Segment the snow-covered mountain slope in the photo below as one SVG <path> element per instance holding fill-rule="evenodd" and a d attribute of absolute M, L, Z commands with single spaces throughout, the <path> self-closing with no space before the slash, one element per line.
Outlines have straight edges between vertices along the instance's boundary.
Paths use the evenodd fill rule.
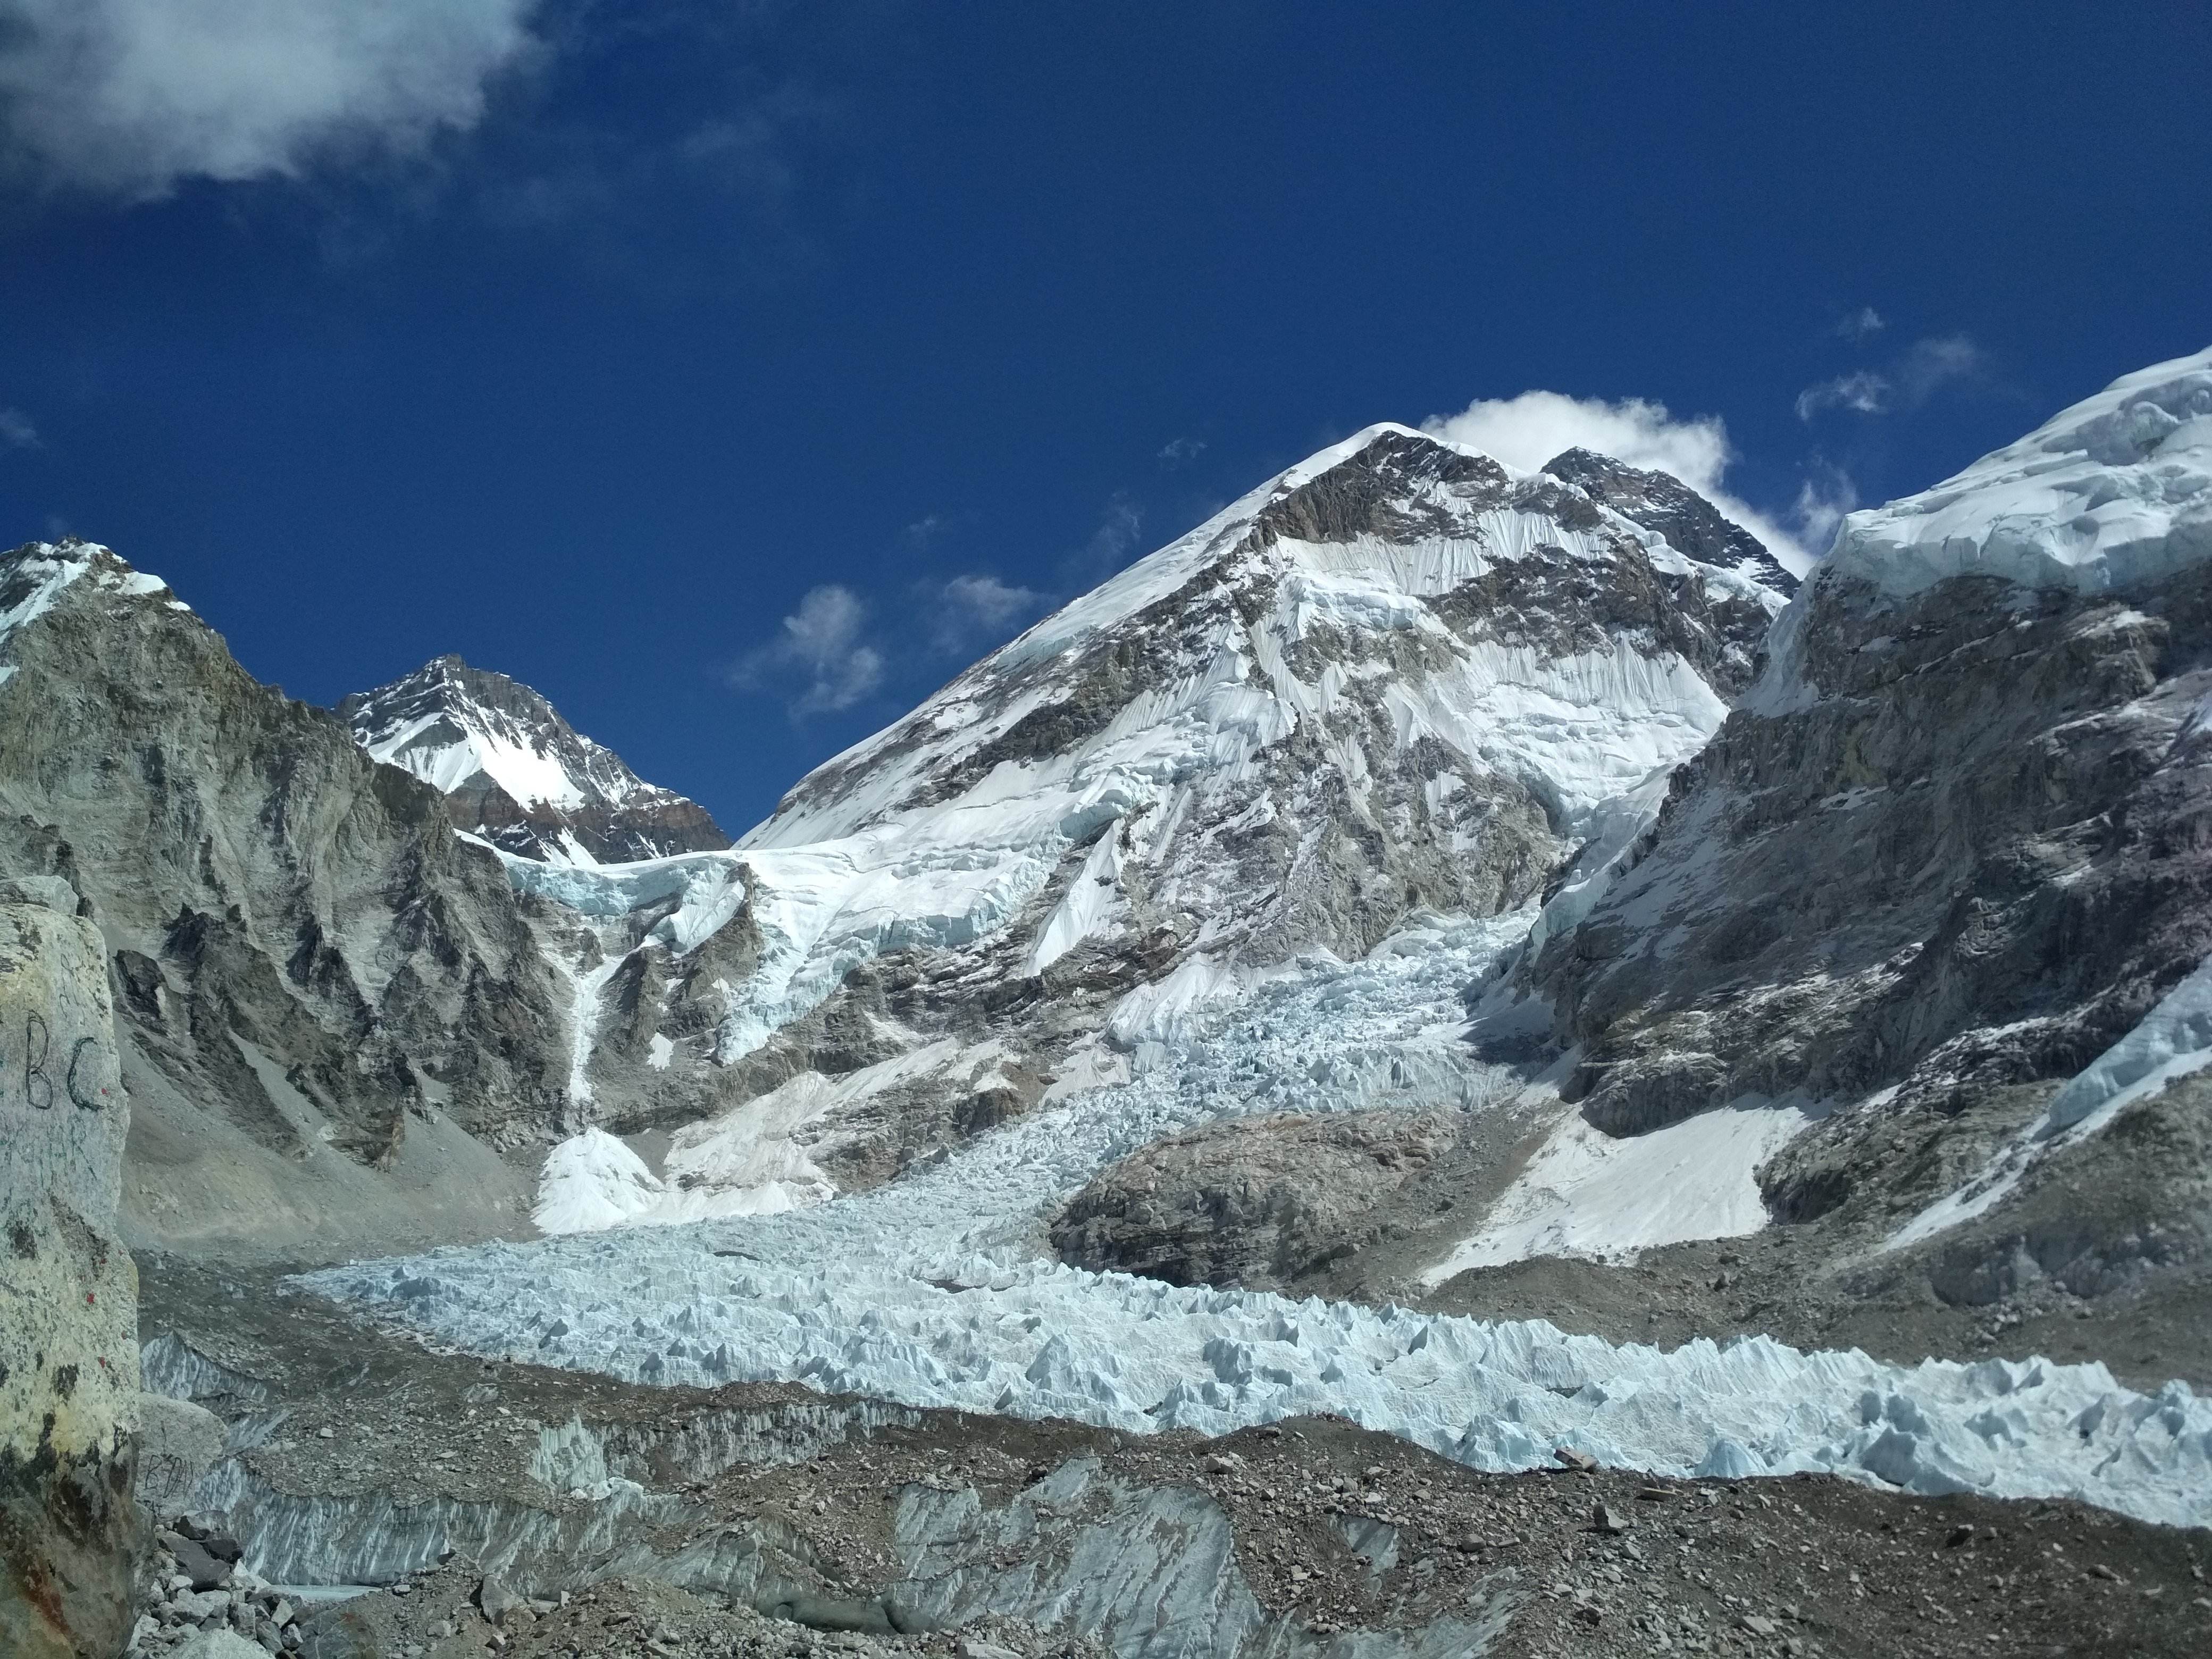
<path fill-rule="evenodd" d="M 1747 1097 L 1842 1108 L 1764 1164 L 1760 1184 L 1778 1216 L 1824 1229 L 1840 1289 L 1914 1281 L 1943 1304 L 1987 1307 L 2010 1298 L 2124 1293 L 2195 1306 L 2212 1293 L 2211 1173 L 2195 976 L 2212 950 L 2212 750 L 2203 739 L 2212 685 L 2212 351 L 2133 374 L 1932 489 L 1845 520 L 1832 554 L 1779 619 L 1768 668 L 1706 749 L 1680 773 L 1644 850 L 1571 934 L 1549 941 L 1516 986 L 1553 1010 L 1577 1062 L 1565 1091 L 1589 1124 L 1615 1135 L 1641 1133 Z M 2078 1109 L 2070 1103 L 2101 1067 L 2123 1079 Z"/>
<path fill-rule="evenodd" d="M 2212 560 L 2212 351 L 2145 368 L 2058 414 L 2042 427 L 1928 490 L 1848 518 L 1829 562 L 1832 581 L 1866 580 L 1894 596 L 1907 597 L 1954 575 L 1987 574 L 2038 589 L 2066 588 L 2091 594 L 2137 587 Z"/>
<path fill-rule="evenodd" d="M 704 809 L 678 793 L 643 782 L 613 751 L 574 732 L 543 695 L 505 676 L 473 668 L 450 653 L 389 684 L 343 699 L 337 711 L 372 758 L 404 768 L 444 795 L 456 824 L 515 854 L 557 862 L 620 862 L 727 846 L 729 842 Z"/>
<path fill-rule="evenodd" d="M 605 1028 L 635 1055 L 658 1037 L 673 1048 L 644 1093 L 613 1080 L 594 1085 L 616 1121 L 671 1121 L 778 1085 L 797 1071 L 851 1072 L 949 1037 L 994 1045 L 1005 1099 L 908 1075 L 872 1137 L 842 1137 L 831 1180 L 863 1186 L 1033 1099 L 1070 1065 L 1110 1070 L 1237 1000 L 1254 982 L 1307 953 L 1361 957 L 1419 909 L 1485 916 L 1523 907 L 1594 841 L 1615 852 L 1650 817 L 1668 771 L 1701 746 L 1749 678 L 1780 592 L 1743 574 L 1737 542 L 1704 563 L 1556 477 L 1517 473 L 1475 452 L 1385 425 L 1322 451 L 1031 629 L 888 729 L 817 769 L 729 854 L 670 863 L 657 907 L 631 912 L 631 938 L 697 937 L 700 908 L 726 902 L 719 930 L 694 952 L 645 945 L 609 986 L 624 1016 Z M 624 913 L 642 877 L 528 872 L 516 878 L 589 911 Z"/>

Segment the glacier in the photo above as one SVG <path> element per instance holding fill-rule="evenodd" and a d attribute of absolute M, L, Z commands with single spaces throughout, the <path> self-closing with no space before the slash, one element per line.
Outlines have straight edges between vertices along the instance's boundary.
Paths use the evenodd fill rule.
<path fill-rule="evenodd" d="M 1406 1100 L 1494 1110 L 1518 1093 L 1517 1078 L 1472 1059 L 1465 1042 L 1464 987 L 1482 980 L 1531 925 L 1526 911 L 1477 923 L 1425 918 L 1358 963 L 1312 957 L 1224 1002 L 1145 1032 L 1121 1081 L 1075 1088 L 893 1185 L 791 1211 L 461 1249 L 331 1268 L 304 1277 L 320 1293 L 381 1311 L 434 1346 L 489 1357 L 576 1368 L 654 1385 L 777 1380 L 915 1406 L 1079 1419 L 1135 1434 L 1181 1427 L 1213 1433 L 1305 1413 L 1335 1412 L 1473 1467 L 1498 1471 L 1547 1464 L 1560 1445 L 1655 1474 L 1742 1477 L 1819 1470 L 1919 1492 L 2071 1497 L 2171 1525 L 2212 1525 L 2212 1407 L 2177 1382 L 2150 1395 L 2120 1388 L 2102 1364 L 1993 1361 L 1887 1365 L 1859 1352 L 1802 1352 L 1763 1337 L 1663 1351 L 1563 1333 L 1545 1321 L 1498 1322 L 1086 1273 L 1043 1258 L 1042 1218 L 1099 1167 L 1136 1147 L 1213 1118 L 1249 1112 L 1343 1110 Z"/>
<path fill-rule="evenodd" d="M 2121 1387 L 2102 1364 L 2027 1361 L 1881 1363 L 1861 1352 L 1804 1352 L 1762 1336 L 1662 1350 L 1564 1333 L 1546 1321 L 1493 1322 L 1088 1273 L 1051 1259 L 1048 1218 L 1108 1163 L 1162 1138 L 1227 1116 L 1413 1104 L 1474 1113 L 1551 1108 L 1551 1138 L 1475 1238 L 1431 1264 L 1425 1279 L 1547 1251 L 1614 1259 L 1677 1239 L 1753 1234 L 1767 1224 L 1753 1175 L 1815 1109 L 1750 1097 L 1630 1141 L 1601 1136 L 1518 1073 L 1484 1064 L 1466 1038 L 1513 957 L 1573 927 L 1642 851 L 1675 766 L 1701 749 L 1728 713 L 1715 688 L 1671 653 L 1637 650 L 1626 635 L 1556 650 L 1453 636 L 1423 603 L 1516 558 L 1600 567 L 1629 526 L 1604 515 L 1584 530 L 1441 495 L 1416 539 L 1270 540 L 1267 567 L 1214 571 L 1249 604 L 1177 637 L 1169 663 L 1072 747 L 994 750 L 1055 691 L 1003 677 L 1053 659 L 1196 582 L 1271 503 L 1392 428 L 1375 428 L 1303 464 L 1038 625 L 902 720 L 829 763 L 733 850 L 612 872 L 509 868 L 517 881 L 598 917 L 672 902 L 653 936 L 681 952 L 748 905 L 762 949 L 720 1029 L 716 1058 L 727 1064 L 820 1002 L 863 959 L 909 945 L 957 946 L 1004 928 L 1079 848 L 1082 866 L 1020 955 L 1031 975 L 1122 925 L 1121 860 L 1154 857 L 1201 783 L 1240 778 L 1291 732 L 1314 731 L 1350 793 L 1364 789 L 1369 757 L 1325 722 L 1346 687 L 1390 672 L 1386 641 L 1420 645 L 1431 666 L 1382 689 L 1389 743 L 1440 742 L 1525 787 L 1580 850 L 1548 900 L 1478 921 L 1420 912 L 1363 959 L 1243 960 L 1210 921 L 1170 969 L 1129 991 L 1056 1067 L 1037 1106 L 876 1189 L 838 1194 L 807 1149 L 845 1105 L 921 1075 L 995 1065 L 990 1046 L 940 1040 L 836 1079 L 805 1075 L 678 1134 L 662 1176 L 597 1129 L 556 1147 L 540 1188 L 540 1224 L 561 1236 L 328 1268 L 305 1282 L 454 1350 L 674 1386 L 777 1380 L 918 1407 L 1079 1419 L 1132 1434 L 1186 1427 L 1211 1434 L 1304 1413 L 1334 1412 L 1485 1470 L 1546 1464 L 1562 1445 L 1654 1474 L 1738 1478 L 1816 1470 L 1918 1492 L 2075 1498 L 2160 1523 L 2212 1526 L 2212 1407 L 2177 1381 L 2149 1395 Z M 1742 707 L 1773 713 L 1806 699 L 1799 640 L 1815 591 L 1857 578 L 1897 595 L 1966 572 L 2096 591 L 2211 554 L 2212 352 L 2132 375 L 1932 491 L 1846 520 L 1830 562 L 1791 604 L 1735 573 L 1698 567 L 1699 580 L 1779 615 L 1767 665 Z M 2088 1133 L 2145 1081 L 2196 1063 L 2207 999 L 2197 984 L 2059 1098 L 2049 1134 Z M 1324 627 L 1353 642 L 1305 679 L 1289 670 L 1297 642 Z M 1661 538 L 1634 534 L 1655 568 L 1681 561 Z"/>

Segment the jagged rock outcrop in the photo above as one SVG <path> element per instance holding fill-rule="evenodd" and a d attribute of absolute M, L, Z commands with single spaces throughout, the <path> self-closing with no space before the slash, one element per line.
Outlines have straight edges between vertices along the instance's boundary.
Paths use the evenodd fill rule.
<path fill-rule="evenodd" d="M 143 1519 L 132 1498 L 137 1376 L 135 1267 L 113 1233 L 129 1114 L 116 1055 L 101 940 L 61 882 L 0 883 L 0 1649 L 15 1659 L 70 1659 L 120 1651 L 132 1620 L 136 1570 L 146 1542 Z"/>
<path fill-rule="evenodd" d="M 211 630 L 161 582 L 88 543 L 30 544 L 0 560 L 0 872 L 62 878 L 104 939 L 135 1121 L 123 1199 L 124 1225 L 137 1237 L 172 1242 L 484 1236 L 518 1225 L 520 1182 L 483 1143 L 530 1140 L 555 1129 L 568 1103 L 566 995 L 495 854 L 459 837 L 434 789 L 361 753 L 343 722 L 251 679 Z"/>
<path fill-rule="evenodd" d="M 501 674 L 476 669 L 450 653 L 387 685 L 346 697 L 337 710 L 372 757 L 409 771 L 441 791 L 453 823 L 522 857 L 619 862 L 728 847 L 729 839 L 698 803 L 641 781 L 613 751 L 576 732 L 542 694 Z"/>

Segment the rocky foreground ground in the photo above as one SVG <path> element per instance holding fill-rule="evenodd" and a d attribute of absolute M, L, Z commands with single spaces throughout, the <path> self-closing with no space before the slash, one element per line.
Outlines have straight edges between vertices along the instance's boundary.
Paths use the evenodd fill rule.
<path fill-rule="evenodd" d="M 1814 1656 L 2202 1654 L 2212 1640 L 2212 1540 L 2068 1503 L 1913 1498 L 1827 1479 L 1739 1482 L 1659 1480 L 1605 1468 L 1486 1475 L 1338 1419 L 1307 1418 L 1209 1440 L 831 1401 L 787 1385 L 653 1390 L 580 1374 L 434 1352 L 285 1285 L 279 1275 L 148 1256 L 141 1265 L 151 1366 L 231 1421 L 239 1457 L 228 1514 L 195 1516 L 203 1531 L 230 1525 L 271 1577 L 316 1560 L 375 1587 L 348 1601 L 310 1603 L 241 1581 L 195 1590 L 160 1556 L 134 1651 L 173 1652 L 204 1626 L 243 1627 L 264 1647 L 320 1659 L 940 1654 L 984 1659 L 1236 1651 L 1356 1658 L 1670 1653 Z"/>

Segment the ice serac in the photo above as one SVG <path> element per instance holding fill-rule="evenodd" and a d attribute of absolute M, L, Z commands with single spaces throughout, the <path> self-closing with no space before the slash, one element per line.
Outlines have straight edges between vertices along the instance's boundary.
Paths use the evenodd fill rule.
<path fill-rule="evenodd" d="M 1985 1304 L 2046 1279 L 2085 1295 L 2129 1285 L 2201 1289 L 2207 1255 L 2203 1081 L 2174 1057 L 2203 1046 L 2191 996 L 2172 1001 L 2212 950 L 2212 351 L 2133 374 L 1929 490 L 1845 520 L 1831 555 L 1778 619 L 1768 667 L 1706 748 L 1677 775 L 1648 848 L 1574 929 L 1547 942 L 1525 983 L 1554 1008 L 1581 1063 L 1568 1091 L 1590 1123 L 1613 1133 L 1641 1133 L 1729 1103 L 1793 1097 L 1844 1108 L 1766 1163 L 1759 1176 L 1768 1204 L 1790 1221 L 1828 1220 L 1841 1241 L 1902 1245 L 1942 1300 Z M 2124 1158 L 2056 1132 L 2143 1079 L 2111 1127 L 2138 1150 Z M 2113 1085 L 2077 1111 L 2053 1093 L 2109 1050 Z M 1995 1190 L 2026 1133 L 2050 1166 Z M 2151 1034 L 2115 1048 L 2155 1012 Z"/>
<path fill-rule="evenodd" d="M 496 855 L 456 832 L 434 789 L 362 754 L 342 721 L 254 681 L 167 585 L 91 543 L 25 545 L 0 562 L 0 876 L 61 881 L 100 935 L 135 1120 L 124 1176 L 121 1226 L 133 1242 L 202 1245 L 478 1237 L 520 1226 L 526 1190 L 486 1143 L 554 1131 L 566 1106 L 567 1034 L 559 985 Z"/>
<path fill-rule="evenodd" d="M 696 957 L 674 951 L 625 972 L 626 1031 L 664 1030 L 677 1049 L 664 1098 L 702 1060 L 730 1071 L 724 1102 L 779 1086 L 797 1072 L 854 1073 L 951 1036 L 995 1061 L 900 1079 L 864 1103 L 875 1131 L 840 1134 L 820 1172 L 841 1190 L 869 1184 L 1030 1103 L 1079 1052 L 1104 1065 L 1202 1027 L 1263 975 L 1308 953 L 1359 957 L 1419 910 L 1485 917 L 1523 906 L 1651 783 L 1700 747 L 1747 684 L 1781 592 L 1744 574 L 1736 541 L 1694 558 L 1565 479 L 1515 471 L 1476 452 L 1388 425 L 1369 429 L 1283 474 L 980 662 L 904 719 L 811 773 L 731 854 L 744 903 Z"/>
<path fill-rule="evenodd" d="M 503 675 L 476 669 L 450 653 L 389 684 L 345 698 L 337 710 L 371 757 L 409 770 L 440 792 L 457 827 L 482 836 L 509 853 L 556 862 L 615 863 L 727 847 L 729 841 L 699 804 L 641 780 L 613 751 L 576 732 L 541 694 Z"/>
<path fill-rule="evenodd" d="M 21 1659 L 75 1659 L 78 1654 L 119 1652 L 131 1622 L 137 1565 L 146 1531 L 132 1496 L 138 1376 L 134 1266 L 113 1233 L 129 1114 L 118 1065 L 101 942 L 64 882 L 0 880 L 0 1650 Z"/>

